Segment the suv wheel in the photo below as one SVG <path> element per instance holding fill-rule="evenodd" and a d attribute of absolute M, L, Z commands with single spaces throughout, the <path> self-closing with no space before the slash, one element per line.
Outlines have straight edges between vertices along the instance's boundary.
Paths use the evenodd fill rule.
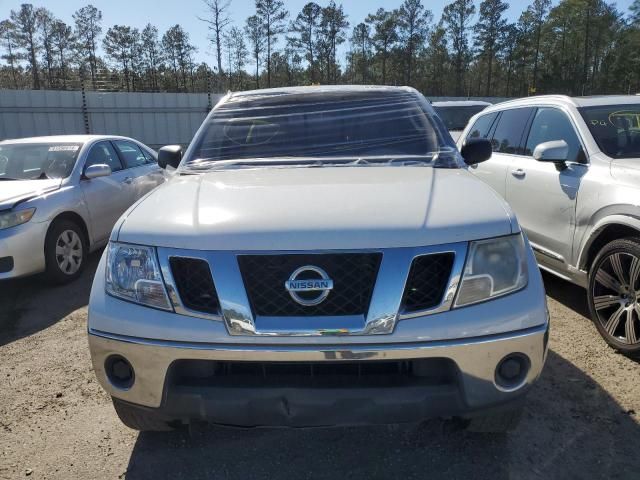
<path fill-rule="evenodd" d="M 61 284 L 69 282 L 77 278 L 81 273 L 86 262 L 87 252 L 87 243 L 82 230 L 76 223 L 68 220 L 61 220 L 55 222 L 50 228 L 45 241 L 46 276 L 53 283 Z"/>
<path fill-rule="evenodd" d="M 589 306 L 592 318 L 599 332 L 607 342 L 611 346 L 623 353 L 635 353 L 640 352 L 640 238 L 628 238 L 610 242 L 598 254 L 591 268 L 589 277 L 588 298 Z"/>

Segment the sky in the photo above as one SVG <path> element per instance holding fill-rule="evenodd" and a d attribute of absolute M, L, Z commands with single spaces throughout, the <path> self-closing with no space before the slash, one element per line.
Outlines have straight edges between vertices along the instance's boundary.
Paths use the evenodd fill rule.
<path fill-rule="evenodd" d="M 141 29 L 148 23 L 155 25 L 162 33 L 177 23 L 189 32 L 191 41 L 198 49 L 194 59 L 199 62 L 204 61 L 214 64 L 214 50 L 208 38 L 207 25 L 196 17 L 206 15 L 206 9 L 202 0 L 41 0 L 31 0 L 35 7 L 45 6 L 66 23 L 73 24 L 72 13 L 90 2 L 102 11 L 104 32 L 110 26 L 116 24 L 127 25 Z M 350 25 L 350 29 L 365 18 L 367 14 L 374 12 L 380 7 L 390 10 L 398 7 L 404 0 L 336 0 L 336 3 L 342 3 Z M 234 25 L 242 27 L 246 18 L 255 13 L 255 0 L 231 0 L 230 15 Z M 515 21 L 530 2 L 529 0 L 511 0 L 507 16 L 511 21 Z M 16 9 L 28 0 L 0 0 L 0 20 L 8 18 L 11 10 Z M 423 4 L 433 12 L 435 21 L 439 20 L 444 6 L 452 0 L 423 0 Z M 286 6 L 294 17 L 309 0 L 285 0 Z M 617 0 L 618 9 L 626 12 L 633 0 Z M 326 5 L 329 0 L 314 0 L 321 5 Z M 343 45 L 341 55 L 346 52 L 346 45 Z M 476 7 L 481 1 L 476 0 Z"/>

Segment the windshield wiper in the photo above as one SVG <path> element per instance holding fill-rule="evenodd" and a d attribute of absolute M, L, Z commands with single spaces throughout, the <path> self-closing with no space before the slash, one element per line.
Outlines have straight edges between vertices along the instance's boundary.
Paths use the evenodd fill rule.
<path fill-rule="evenodd" d="M 267 166 L 276 167 L 308 167 L 306 168 L 329 166 L 366 166 L 393 165 L 397 164 L 404 165 L 415 165 L 432 164 L 434 156 L 430 155 L 421 156 L 411 155 L 392 156 L 388 155 L 381 155 L 377 156 L 368 156 L 360 157 L 356 156 L 334 157 L 327 156 L 319 157 L 284 157 L 225 160 L 203 159 L 188 163 L 182 167 L 180 173 L 185 174 L 191 174 L 228 168 L 251 168 Z"/>
<path fill-rule="evenodd" d="M 0 180 L 18 180 L 20 179 L 10 177 L 0 176 Z"/>

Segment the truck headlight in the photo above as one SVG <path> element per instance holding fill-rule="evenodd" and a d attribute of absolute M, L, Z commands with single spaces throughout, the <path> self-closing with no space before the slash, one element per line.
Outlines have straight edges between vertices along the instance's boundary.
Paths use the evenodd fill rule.
<path fill-rule="evenodd" d="M 160 271 L 156 255 L 155 248 L 150 247 L 112 242 L 108 245 L 106 268 L 106 292 L 113 296 L 144 305 L 167 310 L 172 310 Z"/>
<path fill-rule="evenodd" d="M 33 216 L 37 208 L 27 208 L 29 209 L 15 210 L 11 210 L 4 212 L 0 212 L 0 230 L 6 229 L 12 227 L 28 222 Z"/>
<path fill-rule="evenodd" d="M 456 307 L 468 305 L 480 302 L 516 291 L 525 287 L 528 281 L 527 255 L 523 235 L 519 234 L 478 241 L 471 242 L 461 282 L 455 302 Z"/>

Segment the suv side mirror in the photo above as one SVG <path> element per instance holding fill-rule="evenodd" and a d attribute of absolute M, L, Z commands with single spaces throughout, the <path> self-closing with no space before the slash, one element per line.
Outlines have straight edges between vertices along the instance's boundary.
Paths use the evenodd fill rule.
<path fill-rule="evenodd" d="M 112 171 L 110 166 L 106 164 L 94 164 L 85 168 L 83 176 L 87 179 L 92 179 L 102 177 L 111 176 Z"/>
<path fill-rule="evenodd" d="M 461 149 L 461 154 L 464 160 L 467 165 L 473 165 L 478 164 L 487 160 L 492 156 L 492 146 L 489 140 L 482 138 L 477 139 L 471 139 L 465 142 Z"/>
<path fill-rule="evenodd" d="M 178 168 L 182 158 L 182 147 L 178 145 L 172 145 L 170 146 L 165 146 L 159 149 L 158 154 L 158 164 L 161 168 L 166 169 L 168 165 L 174 168 Z"/>
<path fill-rule="evenodd" d="M 550 162 L 555 163 L 558 170 L 562 170 L 566 168 L 565 162 L 568 161 L 569 147 L 565 140 L 557 140 L 542 143 L 536 146 L 533 153 L 533 156 L 535 160 L 543 162 Z"/>

